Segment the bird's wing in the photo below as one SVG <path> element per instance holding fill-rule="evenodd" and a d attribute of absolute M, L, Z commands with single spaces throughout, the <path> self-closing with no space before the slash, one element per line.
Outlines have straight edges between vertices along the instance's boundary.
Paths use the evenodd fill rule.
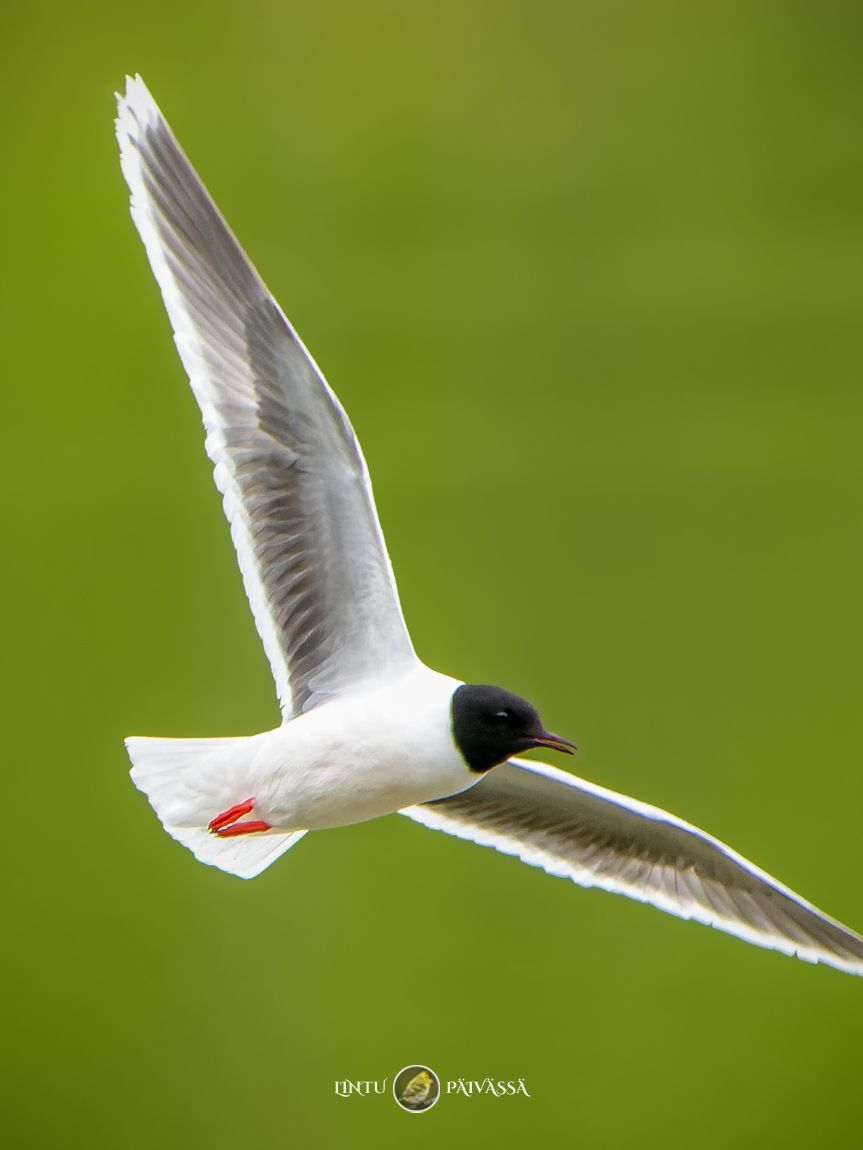
<path fill-rule="evenodd" d="M 586 887 L 599 887 L 647 903 L 672 914 L 710 925 L 755 944 L 855 974 L 863 975 L 863 937 L 826 915 L 713 837 L 664 811 L 587 782 L 548 765 L 532 761 L 515 760 L 494 769 L 470 790 L 441 800 L 406 808 L 400 812 L 420 823 L 501 851 Z"/>
<path fill-rule="evenodd" d="M 140 77 L 135 77 L 118 98 L 117 132 L 123 172 L 131 192 L 131 211 L 161 290 L 182 360 L 203 415 L 207 452 L 212 460 L 255 621 L 273 671 L 282 708 L 287 718 L 366 678 L 397 672 L 414 661 L 361 450 L 345 413 L 304 346 L 243 251 L 185 155 Z"/>

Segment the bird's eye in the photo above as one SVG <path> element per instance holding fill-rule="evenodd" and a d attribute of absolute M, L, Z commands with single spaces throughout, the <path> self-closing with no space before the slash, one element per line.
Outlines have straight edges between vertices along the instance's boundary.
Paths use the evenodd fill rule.
<path fill-rule="evenodd" d="M 496 713 L 496 718 L 502 720 L 508 720 L 511 716 L 511 712 L 507 708 Z"/>

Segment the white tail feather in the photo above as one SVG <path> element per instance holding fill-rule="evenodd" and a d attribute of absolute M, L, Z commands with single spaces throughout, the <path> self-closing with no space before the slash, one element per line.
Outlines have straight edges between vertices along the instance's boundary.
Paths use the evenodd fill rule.
<path fill-rule="evenodd" d="M 274 830 L 233 837 L 219 837 L 209 831 L 208 824 L 217 814 L 248 797 L 243 787 L 243 780 L 251 761 L 256 738 L 175 739 L 131 737 L 126 739 L 126 747 L 133 765 L 131 775 L 133 782 L 147 797 L 167 832 L 190 850 L 201 861 L 243 878 L 252 878 L 265 869 L 304 835 L 306 830 L 287 832 Z"/>

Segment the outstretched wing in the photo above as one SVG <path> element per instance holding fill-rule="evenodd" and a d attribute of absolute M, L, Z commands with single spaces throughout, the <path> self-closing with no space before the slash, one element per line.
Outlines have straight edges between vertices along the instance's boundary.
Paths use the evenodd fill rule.
<path fill-rule="evenodd" d="M 664 811 L 587 782 L 548 765 L 527 760 L 515 760 L 494 769 L 470 790 L 439 801 L 406 808 L 400 812 L 420 823 L 495 849 L 586 887 L 598 887 L 645 902 L 674 915 L 707 924 L 755 944 L 855 974 L 863 975 L 863 938 L 817 909 L 717 840 Z"/>
<path fill-rule="evenodd" d="M 207 452 L 212 460 L 255 621 L 273 671 L 286 718 L 368 677 L 397 672 L 414 661 L 361 450 L 345 413 L 303 345 L 243 251 L 184 154 L 140 77 L 135 77 L 118 98 L 117 132 L 123 172 L 131 192 L 131 209 L 168 311 L 177 347 L 203 415 Z"/>

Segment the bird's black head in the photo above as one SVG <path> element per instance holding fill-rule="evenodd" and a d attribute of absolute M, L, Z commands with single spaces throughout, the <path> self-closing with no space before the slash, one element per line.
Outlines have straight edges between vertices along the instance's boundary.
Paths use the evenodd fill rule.
<path fill-rule="evenodd" d="M 452 695 L 452 730 L 454 741 L 470 769 L 477 772 L 484 772 L 513 756 L 535 747 L 545 747 L 572 754 L 576 749 L 574 744 L 545 730 L 535 707 L 521 697 L 496 686 L 462 684 Z"/>

